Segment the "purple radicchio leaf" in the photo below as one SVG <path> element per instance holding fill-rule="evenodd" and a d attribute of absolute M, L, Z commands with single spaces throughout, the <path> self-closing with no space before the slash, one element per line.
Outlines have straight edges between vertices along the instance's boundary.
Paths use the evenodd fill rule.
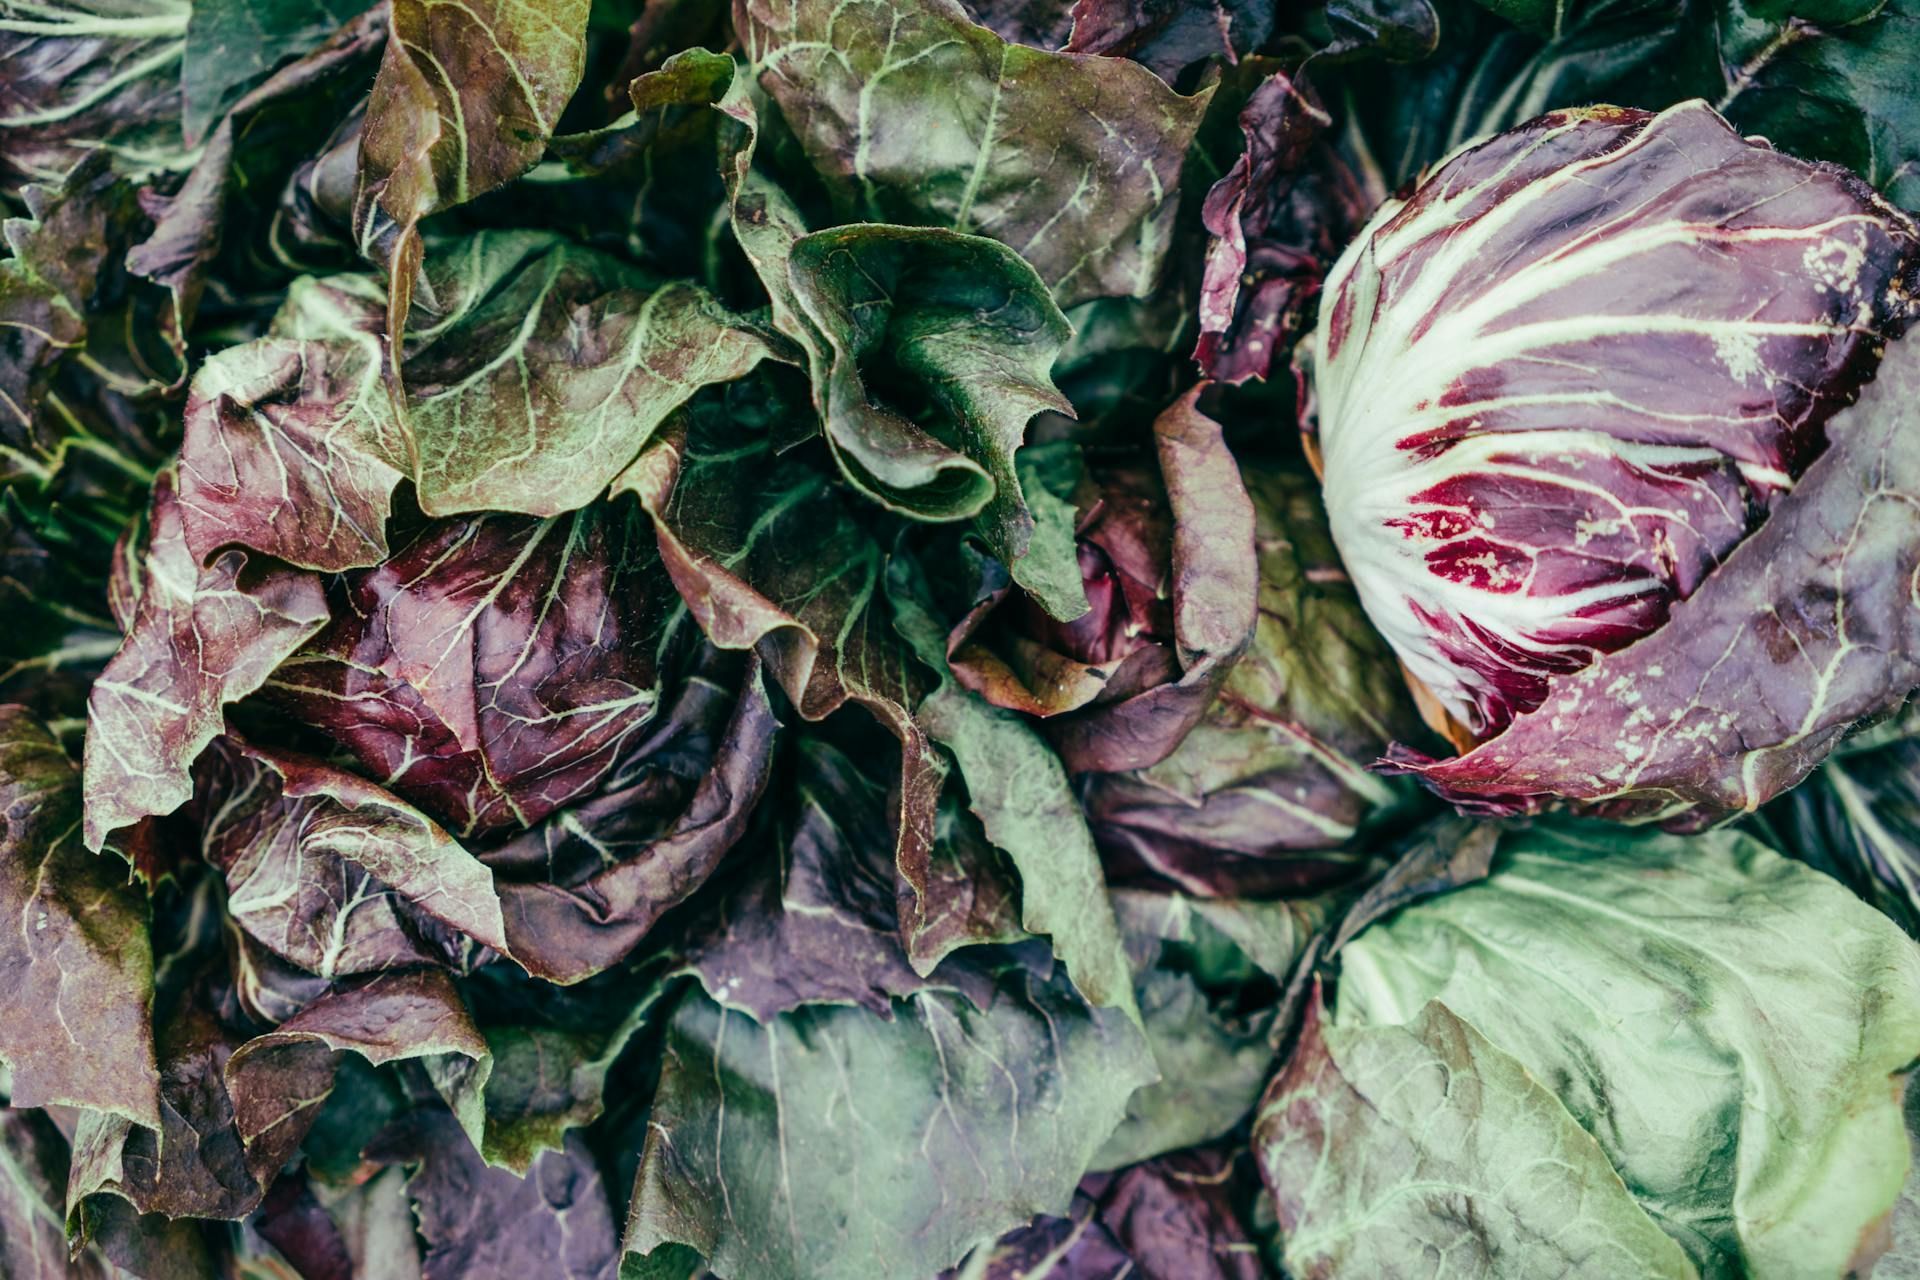
<path fill-rule="evenodd" d="M 205 565 L 189 551 L 175 473 L 170 469 L 155 480 L 145 552 L 130 586 L 120 595 L 126 639 L 94 684 L 89 698 L 84 770 L 85 844 L 96 851 L 111 833 L 150 815 L 170 813 L 192 797 L 190 765 L 222 729 L 224 706 L 260 688 L 278 664 L 321 628 L 327 617 L 324 590 L 318 575 L 281 565 L 234 547 L 220 551 Z"/>
<path fill-rule="evenodd" d="M 196 1280 L 214 1273 L 215 1264 L 199 1223 L 137 1218 L 126 1205 L 89 1207 L 83 1233 L 69 1242 L 63 1209 L 70 1162 L 67 1119 L 56 1122 L 53 1113 L 20 1106 L 0 1109 L 0 1273 L 12 1277 L 62 1276 L 72 1280 Z"/>
<path fill-rule="evenodd" d="M 654 714 L 659 694 L 655 652 L 661 620 L 672 597 L 644 517 L 629 501 L 549 517 L 477 516 L 427 522 L 380 566 L 341 575 L 329 588 L 332 621 L 309 645 L 281 665 L 265 688 L 272 702 L 348 750 L 366 772 L 464 837 L 529 826 L 592 789 L 619 758 L 623 746 Z"/>
<path fill-rule="evenodd" d="M 324 980 L 437 963 L 459 968 L 474 943 L 502 952 L 510 949 L 490 872 L 435 823 L 375 784 L 307 757 L 261 748 L 229 735 L 218 740 L 196 768 L 197 804 L 203 811 L 201 856 L 227 880 L 226 912 L 235 925 L 282 959 Z"/>
<path fill-rule="evenodd" d="M 481 856 L 494 872 L 512 955 L 528 971 L 554 982 L 573 983 L 601 972 L 625 958 L 666 912 L 695 893 L 741 838 L 769 780 L 779 728 L 762 677 L 760 660 L 708 652 L 593 793 Z"/>
<path fill-rule="evenodd" d="M 7 922 L 0 936 L 0 1059 L 11 1071 L 9 1106 L 73 1105 L 141 1124 L 158 1125 L 160 1108 L 151 1011 L 154 960 L 148 933 L 148 903 L 116 855 L 88 852 L 80 843 L 81 795 L 79 774 L 58 742 L 22 708 L 0 706 L 0 918 Z"/>
<path fill-rule="evenodd" d="M 101 1113 L 84 1112 L 77 1130 L 68 1193 L 70 1215 L 92 1197 L 111 1195 L 127 1201 L 141 1213 L 239 1220 L 259 1206 L 267 1187 L 296 1151 L 332 1089 L 342 1054 L 351 1051 L 373 1064 L 421 1058 L 430 1069 L 438 1065 L 470 1134 L 481 1131 L 480 1091 L 492 1062 L 449 977 L 435 969 L 385 974 L 324 994 L 272 1032 L 248 1039 L 215 1012 L 211 987 L 203 980 L 159 1023 L 158 1048 L 161 1059 L 161 1125 L 158 1130 Z"/>
<path fill-rule="evenodd" d="M 884 591 L 885 555 L 828 477 L 798 455 L 776 456 L 771 440 L 742 417 L 748 409 L 714 398 L 698 400 L 614 485 L 614 492 L 633 491 L 655 523 L 662 558 L 690 614 L 715 648 L 758 651 L 769 675 L 804 720 L 818 721 L 851 702 L 872 714 L 899 742 L 898 771 L 890 785 L 889 811 L 895 861 L 911 892 L 902 903 L 902 928 L 910 937 L 921 936 L 939 911 L 934 891 L 934 817 L 946 767 L 911 713 L 929 682 L 893 631 Z"/>
<path fill-rule="evenodd" d="M 1246 148 L 1207 193 L 1201 215 L 1209 239 L 1199 302 L 1200 333 L 1193 357 L 1206 375 L 1230 384 L 1268 378 L 1277 360 L 1284 370 L 1287 355 L 1306 330 L 1327 270 L 1365 218 L 1368 202 L 1361 183 L 1323 136 L 1333 121 L 1299 69 L 1278 69 L 1254 90 L 1238 117 Z"/>
<path fill-rule="evenodd" d="M 421 1108 L 406 1115 L 369 1147 L 371 1158 L 408 1167 L 406 1189 L 425 1248 L 419 1264 L 420 1280 L 524 1280 L 531 1275 L 566 1280 L 616 1280 L 621 1255 L 614 1210 L 591 1153 L 578 1134 L 568 1139 L 563 1150 L 541 1153 L 525 1176 L 487 1166 L 462 1133 L 460 1124 L 445 1111 Z"/>
<path fill-rule="evenodd" d="M 1609 108 L 1557 113 L 1458 154 L 1405 198 L 1390 203 L 1335 269 L 1311 350 L 1318 433 L 1334 535 L 1368 612 L 1459 745 L 1473 750 L 1455 761 L 1399 756 L 1444 795 L 1507 813 L 1536 808 L 1556 797 L 1642 818 L 1752 808 L 1804 775 L 1852 720 L 1886 709 L 1916 683 L 1896 593 L 1871 589 L 1901 563 L 1893 542 L 1902 451 L 1894 445 L 1897 390 L 1838 417 L 1914 311 L 1920 240 L 1908 220 L 1843 171 L 1803 163 L 1737 136 L 1704 104 L 1686 104 L 1659 115 Z"/>
<path fill-rule="evenodd" d="M 26 184 L 57 179 L 91 154 L 119 155 L 135 175 L 184 167 L 187 155 L 181 128 L 182 93 L 176 67 L 185 47 L 191 7 L 185 0 L 169 0 L 128 13 L 116 0 L 60 0 L 34 10 L 34 19 L 13 21 L 0 31 L 0 61 L 8 70 L 0 85 L 0 193 L 16 199 Z"/>
<path fill-rule="evenodd" d="M 954 677 L 996 705 L 1043 718 L 1049 739 L 1069 770 L 1081 772 L 1145 768 L 1168 756 L 1202 715 L 1251 637 L 1255 624 L 1254 512 L 1217 422 L 1198 411 L 1198 387 L 1161 414 L 1154 426 L 1158 475 L 1141 467 L 1096 469 L 1083 499 L 1078 533 L 1079 563 L 1091 611 L 1069 622 L 1057 622 L 1009 586 L 994 592 L 955 627 L 947 642 Z"/>
<path fill-rule="evenodd" d="M 686 963 L 715 1002 L 765 1022 L 807 1004 L 842 1004 L 862 1006 L 879 1017 L 891 1017 L 893 1001 L 929 989 L 958 991 L 983 1008 L 992 1002 L 992 976 L 959 957 L 926 972 L 916 971 L 902 936 L 897 902 L 903 888 L 891 856 L 886 780 L 869 777 L 855 762 L 858 757 L 819 738 L 803 737 L 793 745 L 787 794 L 774 796 L 757 831 L 778 853 L 741 872 L 735 889 L 714 908 L 709 924 L 686 945 Z M 1013 915 L 1011 891 L 998 898 L 1002 912 L 969 941 L 1010 941 L 1025 937 Z"/>
<path fill-rule="evenodd" d="M 1369 767 L 1392 742 L 1421 738 L 1421 724 L 1383 640 L 1371 629 L 1335 553 L 1313 479 L 1301 463 L 1261 459 L 1244 463 L 1240 472 L 1253 504 L 1258 567 L 1258 616 L 1250 646 L 1227 674 L 1218 696 L 1171 756 L 1144 770 L 1091 776 L 1083 781 L 1083 800 L 1112 882 L 1173 887 L 1205 899 L 1310 893 L 1349 880 L 1366 865 L 1361 832 L 1408 807 L 1408 787 L 1373 773 Z"/>
<path fill-rule="evenodd" d="M 126 269 L 167 289 L 185 326 L 195 317 L 215 258 L 227 247 L 250 239 L 243 192 L 278 189 L 311 145 L 314 118 L 332 119 L 365 90 L 386 35 L 384 11 L 377 6 L 357 14 L 362 4 L 348 0 L 339 16 L 325 15 L 324 39 L 310 40 L 308 33 L 284 30 L 274 33 L 304 55 L 240 96 L 207 135 L 191 170 L 175 189 L 147 188 L 142 198 L 154 221 L 150 234 L 127 252 Z M 181 75 L 191 92 L 195 72 L 219 62 L 231 73 L 249 52 L 265 60 L 264 71 L 277 59 L 271 50 L 238 39 L 230 28 L 217 36 L 190 28 L 187 64 Z M 239 13 L 221 14 L 219 5 L 194 5 L 193 26 L 252 19 L 272 24 L 281 14 L 254 16 L 244 5 L 228 4 Z M 195 56 L 196 46 L 215 40 L 238 48 L 239 57 Z M 189 100 L 189 132 L 196 126 L 194 103 Z M 316 8 L 333 0 L 313 0 Z"/>
<path fill-rule="evenodd" d="M 1105 1280 L 1263 1280 L 1267 1273 L 1244 1211 L 1257 1187 L 1249 1162 L 1223 1147 L 1182 1150 L 1114 1173 L 1089 1176 L 1076 1191 L 1067 1217 L 1043 1216 L 1001 1238 L 961 1269 L 942 1274 L 944 1280 Z"/>

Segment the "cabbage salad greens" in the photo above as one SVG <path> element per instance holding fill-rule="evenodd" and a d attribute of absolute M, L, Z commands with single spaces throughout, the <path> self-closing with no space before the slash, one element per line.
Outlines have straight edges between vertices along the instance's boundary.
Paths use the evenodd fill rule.
<path fill-rule="evenodd" d="M 362 0 L 0 0 L 0 1277 L 102 1280 L 1920 1280 L 1920 710 L 1920 166 L 1920 12 L 1915 0 L 367 0 Z"/>

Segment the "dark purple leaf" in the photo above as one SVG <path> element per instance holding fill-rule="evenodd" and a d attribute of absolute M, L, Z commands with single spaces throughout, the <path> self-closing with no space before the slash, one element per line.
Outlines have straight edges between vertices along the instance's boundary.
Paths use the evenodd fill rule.
<path fill-rule="evenodd" d="M 983 1007 L 992 1000 L 991 978 L 961 960 L 921 973 L 903 941 L 898 904 L 901 888 L 891 852 L 887 779 L 867 777 L 850 755 L 819 739 L 801 738 L 795 746 L 787 794 L 777 795 L 758 836 L 778 846 L 740 875 L 739 887 L 714 909 L 710 924 L 686 946 L 686 962 L 715 1002 L 764 1022 L 809 1003 L 858 1005 L 881 1017 L 891 1017 L 893 1001 L 927 989 L 958 990 Z M 1001 900 L 1002 911 L 973 941 L 1009 941 L 1023 937 L 1009 900 Z"/>
<path fill-rule="evenodd" d="M 595 506 L 551 518 L 483 516 L 429 522 L 377 567 L 344 575 L 330 590 L 332 621 L 306 648 L 281 665 L 266 687 L 272 702 L 339 743 L 374 777 L 463 836 L 530 826 L 594 787 L 618 759 L 624 745 L 654 715 L 659 695 L 654 649 L 671 594 L 644 517 L 629 503 Z"/>
<path fill-rule="evenodd" d="M 535 1276 L 557 1280 L 613 1280 L 619 1270 L 620 1253 L 612 1207 L 591 1156 L 578 1136 L 569 1139 L 564 1150 L 539 1155 L 526 1176 L 488 1167 L 471 1147 L 454 1118 L 443 1111 L 424 1109 L 411 1113 L 372 1146 L 370 1157 L 410 1167 L 407 1188 L 426 1250 L 420 1264 L 421 1280 L 528 1280 Z"/>
<path fill-rule="evenodd" d="M 927 689 L 926 677 L 894 633 L 884 594 L 885 555 L 826 476 L 798 456 L 776 457 L 771 442 L 717 401 L 696 402 L 670 434 L 655 442 L 613 487 L 635 492 L 657 526 L 662 559 L 692 617 L 716 648 L 759 651 L 771 676 L 804 719 L 817 721 L 851 702 L 867 711 L 895 736 L 901 747 L 888 805 L 897 867 L 912 891 L 902 906 L 901 926 L 910 937 L 920 935 L 939 908 L 932 899 L 934 815 L 945 768 L 910 712 Z"/>
<path fill-rule="evenodd" d="M 421 1058 L 460 1111 L 468 1133 L 482 1130 L 480 1092 L 492 1060 L 449 978 L 435 970 L 388 974 L 325 994 L 275 1030 L 248 1040 L 208 1007 L 209 988 L 199 987 L 161 1023 L 161 1126 L 158 1130 L 98 1112 L 84 1112 L 74 1142 L 74 1164 L 67 1193 L 70 1207 L 105 1193 L 127 1200 L 141 1213 L 237 1220 L 252 1212 L 283 1165 L 293 1156 L 332 1088 L 341 1054 L 350 1050 L 373 1064 Z"/>
<path fill-rule="evenodd" d="M 132 10 L 112 0 L 63 0 L 32 9 L 32 18 L 17 19 L 0 31 L 0 64 L 7 68 L 0 80 L 0 192 L 15 199 L 27 183 L 55 181 L 90 154 L 121 152 L 132 166 L 159 171 L 184 167 L 187 154 L 181 130 L 182 95 L 178 64 L 185 47 L 191 6 L 183 0 L 169 0 Z"/>
<path fill-rule="evenodd" d="M 1252 1172 L 1230 1153 L 1218 1148 L 1196 1148 L 1176 1153 L 1111 1174 L 1089 1177 L 1075 1194 L 1069 1217 L 1038 1217 L 1032 1224 L 1003 1236 L 980 1258 L 970 1259 L 964 1275 L 981 1280 L 1261 1280 L 1267 1275 L 1256 1242 L 1244 1221 L 1242 1204 L 1250 1202 Z M 956 1280 L 963 1272 L 947 1272 L 942 1280 Z"/>
<path fill-rule="evenodd" d="M 1694 826 L 1761 805 L 1801 781 L 1857 723 L 1899 705 L 1920 682 L 1920 613 L 1907 586 L 1920 569 L 1920 515 L 1907 497 L 1920 489 L 1920 463 L 1908 443 L 1920 380 L 1920 343 L 1891 347 L 1878 379 L 1823 428 L 1832 443 L 1765 520 L 1654 633 L 1574 674 L 1552 679 L 1544 706 L 1521 716 L 1501 735 L 1455 759 L 1436 760 L 1402 749 L 1393 758 L 1458 805 L 1498 813 L 1532 812 L 1557 800 L 1572 800 L 1607 815 Z"/>
<path fill-rule="evenodd" d="M 0 920 L 7 922 L 0 934 L 0 1058 L 11 1070 L 10 1104 L 17 1106 L 69 1105 L 145 1124 L 158 1123 L 160 1104 L 151 1015 L 155 963 L 147 929 L 149 904 L 118 856 L 88 852 L 80 843 L 80 775 L 56 740 L 21 707 L 0 707 Z"/>
<path fill-rule="evenodd" d="M 628 955 L 664 913 L 698 890 L 741 836 L 768 782 L 778 728 L 756 658 L 743 663 L 717 657 L 700 665 L 667 707 L 658 713 L 596 793 L 481 856 L 494 872 L 512 955 L 529 971 L 555 982 L 575 982 L 604 970 Z"/>
<path fill-rule="evenodd" d="M 1149 769 L 1087 778 L 1082 797 L 1113 881 L 1176 886 L 1189 895 L 1226 898 L 1308 892 L 1352 878 L 1366 862 L 1355 838 L 1372 819 L 1403 809 L 1407 790 L 1368 771 L 1388 743 L 1419 734 L 1420 725 L 1384 642 L 1371 630 L 1333 550 L 1312 480 L 1303 467 L 1262 461 L 1240 470 L 1253 504 L 1259 577 L 1258 616 L 1251 645 L 1228 673 L 1217 699 L 1173 754 Z"/>
<path fill-rule="evenodd" d="M 1362 223 L 1369 203 L 1360 182 L 1323 137 L 1333 121 L 1298 68 L 1278 68 L 1254 90 L 1238 117 L 1246 148 L 1206 195 L 1201 218 L 1210 235 L 1199 304 L 1200 336 L 1193 356 L 1207 375 L 1231 384 L 1269 377 L 1277 360 L 1283 370 L 1294 345 L 1306 329 L 1325 276 L 1337 254 Z"/>

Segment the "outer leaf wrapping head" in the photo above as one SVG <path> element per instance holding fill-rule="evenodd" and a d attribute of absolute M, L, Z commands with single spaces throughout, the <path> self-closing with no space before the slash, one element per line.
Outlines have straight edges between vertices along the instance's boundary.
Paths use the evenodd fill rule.
<path fill-rule="evenodd" d="M 1796 161 L 1737 133 L 1697 101 L 1657 114 L 1612 108 L 1556 112 L 1454 155 L 1403 199 L 1388 202 L 1333 270 L 1311 352 L 1327 500 L 1335 537 L 1370 616 L 1463 734 L 1484 740 L 1545 701 L 1549 682 L 1651 633 L 1761 521 L 1826 445 L 1825 423 L 1873 374 L 1885 343 L 1912 320 L 1920 255 L 1914 224 L 1845 171 Z"/>

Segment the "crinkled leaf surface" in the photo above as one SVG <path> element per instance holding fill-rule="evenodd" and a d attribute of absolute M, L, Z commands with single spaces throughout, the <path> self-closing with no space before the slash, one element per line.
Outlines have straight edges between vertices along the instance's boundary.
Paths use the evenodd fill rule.
<path fill-rule="evenodd" d="M 428 523 L 376 568 L 347 574 L 331 590 L 333 621 L 313 642 L 279 668 L 266 688 L 273 701 L 349 750 L 365 770 L 464 836 L 531 825 L 594 787 L 618 759 L 625 743 L 653 717 L 659 696 L 654 649 L 671 594 L 645 517 L 632 502 L 595 505 L 548 519 L 496 516 L 456 518 Z"/>
<path fill-rule="evenodd" d="M 1254 513 L 1219 426 L 1195 407 L 1198 389 L 1179 399 L 1154 421 L 1157 468 L 1140 459 L 1096 466 L 1076 488 L 1078 571 L 1090 609 L 1063 625 L 1031 608 L 1028 594 L 1003 584 L 977 603 L 953 630 L 946 646 L 955 678 L 994 704 L 1044 718 L 1047 737 L 1069 771 L 1102 772 L 1147 767 L 1171 753 L 1204 712 L 1255 629 Z M 1028 451 L 1052 462 L 1051 445 Z"/>
<path fill-rule="evenodd" d="M 0 707 L 0 921 L 0 1058 L 11 1070 L 10 1106 L 36 1107 L 54 1104 L 81 1107 L 150 1125 L 159 1122 L 159 1084 L 152 1029 L 153 953 L 148 939 L 146 898 L 117 855 L 89 853 L 80 843 L 80 776 L 57 741 L 21 707 Z"/>
<path fill-rule="evenodd" d="M 1383 640 L 1371 629 L 1332 546 L 1314 483 L 1301 464 L 1261 460 L 1240 469 L 1253 505 L 1258 568 L 1257 617 L 1251 643 L 1227 673 L 1216 700 L 1170 756 L 1148 769 L 1092 778 L 1085 796 L 1088 812 L 1111 874 L 1119 881 L 1153 881 L 1209 898 L 1300 891 L 1350 878 L 1361 858 L 1349 845 L 1372 817 L 1404 807 L 1404 789 L 1368 769 L 1390 742 L 1419 735 L 1419 722 Z"/>
<path fill-rule="evenodd" d="M 900 743 L 899 770 L 891 798 L 897 866 L 914 892 L 901 921 L 911 936 L 937 911 L 931 897 L 933 822 L 944 766 L 910 713 L 928 683 L 893 631 L 883 588 L 885 555 L 829 478 L 799 455 L 776 456 L 773 443 L 738 407 L 711 398 L 695 403 L 671 433 L 657 442 L 613 485 L 616 493 L 632 490 L 655 521 L 662 558 L 691 616 L 716 648 L 758 650 L 770 675 L 805 720 L 819 720 L 850 702 L 870 712 Z M 774 399 L 771 413 L 792 402 Z"/>
<path fill-rule="evenodd" d="M 227 877 L 227 910 L 236 925 L 284 959 L 324 979 L 457 960 L 469 941 L 501 951 L 509 950 L 498 897 L 489 870 L 432 821 L 372 782 L 308 757 L 269 750 L 226 736 L 207 753 L 198 772 L 199 794 L 208 814 L 202 829 L 202 856 Z"/>
<path fill-rule="evenodd" d="M 1717 833 L 1692 839 L 1573 824 L 1508 835 L 1486 880 L 1407 908 L 1346 945 L 1334 1028 L 1363 1036 L 1397 1027 L 1427 1041 L 1417 1021 L 1435 1000 L 1547 1087 L 1598 1143 L 1640 1204 L 1708 1274 L 1840 1274 L 1894 1203 L 1911 1162 L 1894 1080 L 1920 1053 L 1920 947 L 1837 883 L 1738 834 Z"/>
<path fill-rule="evenodd" d="M 803 1005 L 842 1004 L 863 1007 L 879 1018 L 891 1016 L 894 1001 L 928 989 L 957 990 L 983 1006 L 991 998 L 991 984 L 963 957 L 937 968 L 909 949 L 898 901 L 903 888 L 893 857 L 886 777 L 873 778 L 860 766 L 874 753 L 845 751 L 826 741 L 802 737 L 792 748 L 791 772 L 741 853 L 755 853 L 763 842 L 775 843 L 754 865 L 736 870 L 736 888 L 714 908 L 712 918 L 684 945 L 685 963 L 717 1003 L 766 1023 Z M 965 941 L 995 942 L 1020 935 L 1008 892 L 1001 918 L 976 921 L 982 934 Z"/>
<path fill-rule="evenodd" d="M 141 1213 L 239 1220 L 256 1208 L 274 1176 L 295 1152 L 332 1088 L 341 1055 L 350 1050 L 375 1064 L 422 1057 L 430 1067 L 446 1058 L 462 1065 L 442 1067 L 443 1079 L 471 1085 L 455 1092 L 469 1133 L 480 1131 L 479 1091 L 492 1062 L 449 977 L 433 969 L 385 975 L 322 995 L 274 1031 L 246 1040 L 197 998 L 174 1012 L 161 1026 L 161 1127 L 157 1130 L 97 1112 L 83 1112 L 74 1141 L 74 1161 L 67 1192 L 70 1220 L 93 1196 L 108 1194 L 128 1201 Z"/>
<path fill-rule="evenodd" d="M 1122 59 L 1046 52 L 1011 43 L 972 23 L 952 0 L 907 5 L 875 0 L 840 6 L 827 0 L 738 0 L 734 20 L 761 86 L 773 98 L 845 219 L 949 227 L 999 239 L 1028 260 L 1064 307 L 1102 295 L 1143 295 L 1153 288 L 1168 247 L 1184 155 L 1206 105 L 1206 93 L 1184 98 L 1141 66 Z"/>
<path fill-rule="evenodd" d="M 1020 582 L 1042 595 L 1042 604 L 1058 617 L 1072 617 L 1086 610 L 1064 528 L 1035 526 L 1014 461 L 1030 419 L 1044 410 L 1072 412 L 1048 375 L 1071 329 L 1030 266 L 1004 246 L 986 238 L 923 228 L 858 225 L 815 233 L 792 244 L 787 269 L 794 298 L 831 354 L 814 362 L 815 400 L 821 406 L 827 437 L 848 477 L 870 496 L 906 514 L 938 520 L 974 515 L 980 534 Z M 886 403 L 907 396 L 905 414 Z"/>
<path fill-rule="evenodd" d="M 1089 1011 L 1064 987 L 1015 968 L 984 1011 L 956 995 L 928 992 L 896 1004 L 890 1021 L 860 1008 L 805 1007 L 762 1025 L 691 992 L 673 1018 L 647 1142 L 628 1215 L 624 1249 L 643 1258 L 682 1245 L 698 1252 L 717 1273 L 762 1277 L 924 1277 L 956 1262 L 969 1248 L 1042 1212 L 1061 1213 L 1098 1145 L 1118 1122 L 1126 1096 L 1154 1075 L 1140 1032 L 1118 1011 Z"/>
<path fill-rule="evenodd" d="M 1262 1099 L 1254 1134 L 1254 1151 L 1279 1210 L 1286 1266 L 1297 1275 L 1411 1277 L 1557 1275 L 1592 1280 L 1625 1275 L 1691 1280 L 1698 1273 L 1681 1248 L 1637 1205 L 1597 1142 L 1523 1066 L 1436 999 L 1400 1025 L 1352 1028 L 1330 1024 L 1316 997 L 1297 1045 Z"/>
<path fill-rule="evenodd" d="M 779 727 L 757 661 L 737 662 L 717 655 L 691 673 L 595 794 L 554 814 L 532 829 L 481 855 L 494 871 L 512 955 L 527 970 L 555 982 L 574 983 L 608 968 L 626 956 L 664 914 L 701 887 L 742 835 L 769 781 Z"/>
<path fill-rule="evenodd" d="M 390 0 L 391 37 L 365 113 L 353 210 L 354 235 L 363 253 L 381 263 L 390 278 L 385 332 L 397 340 L 408 319 L 424 254 L 418 226 L 424 217 L 502 186 L 531 168 L 539 159 L 584 71 L 588 0 Z M 422 298 L 434 306 L 433 284 L 429 281 Z"/>
<path fill-rule="evenodd" d="M 327 619 L 324 593 L 319 577 L 228 547 L 205 564 L 189 550 L 182 499 L 171 469 L 155 481 L 145 554 L 139 560 L 139 586 L 122 645 L 93 686 L 89 697 L 84 776 L 86 845 L 97 850 L 110 833 L 149 815 L 169 813 L 192 797 L 189 767 L 222 728 L 224 706 L 260 688 L 281 660 L 300 647 Z"/>
<path fill-rule="evenodd" d="M 702 384 L 741 377 L 767 353 L 762 338 L 695 285 L 657 280 L 617 261 L 538 232 L 503 232 L 438 246 L 424 276 L 436 309 L 418 313 L 403 358 L 405 410 L 397 413 L 381 376 L 379 287 L 364 275 L 297 282 L 267 338 L 226 350 L 207 362 L 193 384 L 181 468 L 190 543 L 202 556 L 231 541 L 255 547 L 293 563 L 334 570 L 376 564 L 387 556 L 386 529 L 394 486 L 410 478 L 422 509 L 437 516 L 488 509 L 549 516 L 586 506 L 631 462 L 659 423 Z"/>

